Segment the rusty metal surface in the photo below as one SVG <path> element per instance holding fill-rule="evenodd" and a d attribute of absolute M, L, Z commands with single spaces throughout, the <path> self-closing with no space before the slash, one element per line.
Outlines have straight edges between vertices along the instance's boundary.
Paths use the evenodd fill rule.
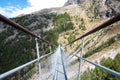
<path fill-rule="evenodd" d="M 26 28 L 11 20 L 7 18 L 0 14 L 0 21 L 2 21 L 10 25 L 15 28 L 20 30 L 28 34 L 41 40 L 51 45 L 48 41 L 41 38 Z"/>
<path fill-rule="evenodd" d="M 120 20 L 120 14 L 117 14 L 117 15 L 113 17 L 107 21 L 103 23 L 95 28 L 84 34 L 70 43 L 66 45 L 68 45 L 71 44 L 79 40 L 79 39 L 83 39 L 82 38 L 87 36 L 91 34 L 96 32 L 97 31 L 110 25 Z"/>

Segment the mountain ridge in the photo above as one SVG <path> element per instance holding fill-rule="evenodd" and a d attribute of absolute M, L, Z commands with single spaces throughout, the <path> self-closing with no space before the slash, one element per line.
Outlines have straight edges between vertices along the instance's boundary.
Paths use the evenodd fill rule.
<path fill-rule="evenodd" d="M 63 5 L 65 6 L 74 5 L 75 4 L 79 4 L 85 1 L 83 0 L 69 0 Z"/>
<path fill-rule="evenodd" d="M 84 33 L 94 28 L 107 20 L 113 16 L 120 12 L 120 1 L 116 0 L 115 1 L 109 0 L 84 0 L 68 0 L 68 2 L 65 6 L 56 8 L 44 9 L 40 11 L 34 12 L 32 14 L 22 15 L 15 18 L 10 19 L 18 23 L 28 29 L 39 35 L 43 38 L 56 44 L 60 44 L 63 46 L 68 43 L 82 35 Z M 6 24 L 2 22 L 0 22 L 0 54 L 1 52 L 0 59 L 0 72 L 4 72 L 9 70 L 26 62 L 36 58 L 35 42 L 33 38 L 20 31 L 13 28 L 9 25 Z M 116 34 L 120 34 L 119 31 L 120 25 L 119 27 L 119 22 L 114 25 L 112 25 L 108 28 L 103 29 L 99 32 L 85 38 L 86 39 L 85 43 L 86 41 L 85 47 L 86 45 L 85 51 L 86 54 L 88 50 L 90 52 L 93 54 L 94 50 L 99 49 L 96 47 L 101 47 L 101 45 L 104 45 L 107 40 L 109 41 L 110 38 L 115 36 Z M 40 55 L 46 54 L 49 53 L 48 45 L 41 41 L 39 42 L 40 48 Z M 72 45 L 65 48 L 66 51 L 70 53 L 71 52 L 79 46 L 80 46 L 81 42 L 82 41 L 77 41 L 79 42 L 76 42 Z M 20 73 L 24 73 L 29 70 L 29 68 L 24 70 L 20 71 Z M 119 36 L 112 39 L 115 41 L 119 40 Z M 69 1 L 76 1 L 71 4 L 67 4 L 69 3 Z M 107 33 L 108 37 L 104 35 Z M 114 31 L 110 33 L 109 31 Z M 90 39 L 93 37 L 95 39 Z M 79 2 L 79 1 L 83 1 L 84 2 Z M 109 44 L 112 45 L 112 44 L 113 43 Z M 54 49 L 53 46 L 52 49 Z M 33 67 L 33 65 L 30 66 Z M 98 36 L 95 35 L 97 34 Z M 19 75 L 18 78 L 20 77 Z"/>

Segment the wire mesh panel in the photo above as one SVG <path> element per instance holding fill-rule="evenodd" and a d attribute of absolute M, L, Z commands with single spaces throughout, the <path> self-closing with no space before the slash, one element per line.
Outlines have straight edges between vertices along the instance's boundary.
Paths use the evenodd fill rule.
<path fill-rule="evenodd" d="M 119 69 L 120 61 L 120 48 L 115 48 L 116 52 L 113 52 L 117 54 L 111 57 L 112 58 L 107 57 L 103 54 L 102 53 L 102 58 L 98 58 L 100 59 L 98 62 L 97 57 L 101 57 L 100 56 L 96 56 L 100 54 L 99 52 L 103 49 L 110 46 L 111 44 L 115 42 L 119 44 L 120 34 L 115 35 L 110 37 L 112 38 L 108 37 L 109 39 L 110 40 L 106 39 L 106 42 L 104 41 L 97 45 L 91 45 L 87 47 L 90 48 L 90 47 L 93 49 L 86 49 L 87 51 L 85 56 L 84 54 L 84 59 L 80 54 L 79 56 L 74 53 L 73 54 L 68 56 L 60 46 L 58 47 L 54 53 L 50 56 L 43 57 L 38 55 L 38 59 L 33 60 L 27 63 L 24 62 L 32 59 L 31 56 L 26 56 L 26 54 L 29 55 L 31 55 L 27 53 L 34 52 L 31 47 L 33 47 L 32 45 L 29 49 L 27 45 L 30 44 L 29 40 L 33 41 L 33 39 L 29 38 L 31 37 L 22 36 L 19 35 L 19 38 L 21 38 L 25 37 L 27 39 L 22 39 L 18 40 L 17 39 L 15 43 L 9 42 L 7 42 L 7 40 L 5 36 L 6 35 L 0 35 L 4 39 L 0 39 L 0 42 L 3 42 L 1 41 L 6 40 L 6 42 L 5 42 L 1 43 L 0 48 L 3 50 L 0 50 L 0 51 L 2 54 L 0 56 L 2 56 L 0 62 L 1 60 L 2 66 L 2 68 L 4 64 L 7 65 L 9 65 L 6 62 L 9 62 L 9 64 L 10 65 L 12 70 L 11 70 L 0 75 L 0 79 L 2 79 L 18 71 L 18 73 L 16 75 L 18 74 L 18 77 L 11 77 L 11 79 L 14 78 L 13 80 L 15 79 L 26 80 L 68 80 L 68 79 L 77 80 L 78 74 L 82 74 L 83 75 L 79 76 L 81 80 L 113 80 L 117 79 L 119 80 L 120 76 L 120 67 Z M 105 28 L 106 27 L 111 24 L 120 20 L 120 14 L 111 19 L 85 34 L 71 42 L 72 43 L 73 43 L 78 40 L 103 28 L 104 28 L 106 29 L 103 30 L 104 34 L 101 34 L 96 38 L 100 40 L 106 32 L 114 28 L 107 29 L 109 28 Z M 8 19 L 1 15 L 0 16 L 1 20 L 15 27 L 16 28 L 21 30 L 30 35 L 47 43 L 50 43 L 36 35 L 32 32 L 19 25 L 12 21 Z M 40 65 L 36 65 L 36 67 L 31 69 L 32 70 L 29 69 L 24 71 L 24 67 L 25 68 L 30 65 L 35 63 L 36 62 Z M 5 58 L 8 57 L 8 56 L 7 52 L 11 53 L 9 56 L 11 56 L 10 59 L 13 55 L 13 52 L 15 56 L 14 57 L 15 60 L 10 61 Z M 85 45 L 86 45 L 89 43 L 96 44 L 100 42 L 98 41 L 94 38 L 91 42 L 87 41 Z M 13 64 L 12 65 L 10 64 L 14 62 L 17 65 L 14 65 L 14 66 L 18 66 L 18 62 L 16 61 L 19 61 L 19 63 L 23 62 L 24 64 L 16 68 L 13 67 Z M 22 78 L 21 76 L 22 72 L 25 72 L 28 71 Z M 9 26 L 8 28 L 9 32 L 12 34 L 14 33 L 10 30 L 12 30 Z M 91 59 L 89 56 L 93 55 L 93 51 L 95 53 L 96 53 Z M 39 49 L 37 44 L 37 52 L 39 55 Z M 23 57 L 20 61 L 19 57 L 21 54 Z M 82 64 L 81 62 L 80 65 L 82 66 L 79 66 L 79 62 L 81 60 L 83 60 Z M 107 55 L 111 56 L 111 54 L 113 54 L 111 50 L 110 53 Z M 16 44 L 17 41 L 19 41 L 19 43 L 17 43 L 18 46 L 20 47 L 16 47 Z M 24 45 L 25 48 L 21 47 L 20 46 L 22 45 Z M 4 66 L 7 69 L 10 67 Z M 12 49 L 13 51 L 15 48 L 15 52 L 11 51 Z M 4 52 L 5 57 L 4 59 L 3 54 Z M 26 46 L 25 43 L 25 42 L 28 42 Z M 7 46 L 3 46 L 6 45 L 3 43 L 6 43 Z M 31 53 L 32 56 L 37 57 L 32 54 Z M 19 71 L 23 69 L 23 71 L 21 72 Z M 95 57 L 97 58 L 95 59 L 93 60 L 94 57 Z M 83 46 L 82 48 L 82 53 L 83 51 Z M 19 52 L 20 54 L 15 54 Z M 6 32 L 3 33 L 6 34 Z M 103 58 L 104 56 L 105 58 L 105 59 Z M 81 71 L 80 72 L 80 73 L 77 72 Z"/>
<path fill-rule="evenodd" d="M 37 72 L 37 67 L 35 67 L 33 68 L 24 75 L 24 76 L 19 79 L 20 80 L 36 80 L 32 77 L 33 73 L 35 75 Z"/>

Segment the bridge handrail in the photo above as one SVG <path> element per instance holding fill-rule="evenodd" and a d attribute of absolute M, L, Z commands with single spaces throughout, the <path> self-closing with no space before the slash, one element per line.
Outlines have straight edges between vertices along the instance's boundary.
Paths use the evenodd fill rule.
<path fill-rule="evenodd" d="M 100 30 L 101 29 L 102 29 L 120 20 L 120 13 L 115 16 L 111 18 L 105 22 L 93 29 L 82 35 L 78 38 L 67 44 L 66 43 L 65 48 L 66 46 L 71 44 L 79 40 L 80 39 L 81 39 L 87 36 Z"/>
<path fill-rule="evenodd" d="M 113 75 L 120 78 L 120 73 L 111 69 L 108 68 L 101 65 L 95 63 L 85 58 L 81 58 L 80 56 L 81 59 L 95 66 L 100 68 L 100 69 L 104 70 Z"/>
<path fill-rule="evenodd" d="M 13 21 L 0 14 L 0 21 L 2 21 L 10 25 L 15 28 L 20 30 L 30 35 L 43 41 L 49 44 L 49 45 L 56 46 L 54 45 L 48 41 L 42 38 L 31 31 L 24 27 Z"/>
<path fill-rule="evenodd" d="M 102 24 L 95 28 L 84 34 L 78 38 L 74 40 L 70 43 L 69 43 L 66 45 L 64 46 L 66 46 L 75 42 L 78 41 L 78 40 L 83 38 L 97 31 L 110 25 L 120 20 L 120 14 L 119 14 L 115 16 Z M 9 24 L 10 25 L 11 25 L 16 28 L 30 35 L 43 41 L 51 45 L 53 45 L 51 43 L 38 36 L 32 32 L 20 25 L 5 17 L 0 14 L 0 20 Z M 38 61 L 39 63 L 39 60 L 53 53 L 49 53 L 49 54 L 44 55 L 27 63 L 20 66 L 11 70 L 0 75 L 0 79 L 2 79 L 20 70 L 29 65 L 34 63 Z M 101 65 L 95 63 L 91 61 L 86 59 L 87 58 L 77 57 L 80 59 L 88 62 L 89 63 L 94 65 L 112 74 L 118 77 L 120 77 L 120 73 L 112 70 Z M 84 49 L 84 44 L 83 47 Z"/>
<path fill-rule="evenodd" d="M 38 58 L 31 61 L 20 66 L 11 70 L 0 75 L 0 79 L 2 79 L 18 71 L 26 67 L 27 66 L 28 66 L 40 60 L 41 59 L 46 57 L 52 54 L 53 52 L 50 53 L 42 56 L 38 59 Z"/>
<path fill-rule="evenodd" d="M 104 70 L 113 75 L 120 78 L 120 73 L 116 71 L 115 71 L 103 66 L 91 61 L 86 58 L 83 58 L 76 55 L 72 55 L 78 58 L 79 59 L 81 59 L 95 66 L 100 68 L 100 69 Z"/>

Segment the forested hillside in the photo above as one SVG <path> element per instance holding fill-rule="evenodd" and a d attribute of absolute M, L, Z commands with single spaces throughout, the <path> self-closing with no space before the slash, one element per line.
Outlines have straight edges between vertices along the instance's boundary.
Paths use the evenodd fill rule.
<path fill-rule="evenodd" d="M 120 1 L 118 0 L 113 1 L 111 0 L 80 0 L 68 0 L 65 6 L 64 6 L 60 8 L 47 9 L 43 10 L 30 14 L 19 16 L 20 17 L 10 18 L 10 19 L 30 30 L 39 36 L 57 46 L 60 45 L 66 49 L 65 50 L 65 51 L 72 55 L 73 52 L 77 50 L 79 51 L 79 49 L 81 45 L 81 40 L 77 41 L 74 43 L 66 47 L 64 47 L 67 44 L 71 42 L 75 39 L 79 37 L 83 34 L 96 27 L 102 23 L 106 21 L 120 12 Z M 28 35 L 21 31 L 16 29 L 9 25 L 5 23 L 0 21 L 0 74 L 12 69 L 32 60 L 37 58 L 35 40 L 34 38 Z M 84 58 L 88 58 L 92 61 L 96 61 L 96 57 L 99 60 L 102 65 L 117 71 L 120 72 L 119 65 L 120 67 L 120 54 L 117 53 L 115 54 L 119 54 L 113 59 L 109 58 L 110 55 L 106 53 L 110 53 L 109 51 L 115 53 L 115 49 L 116 50 L 120 48 L 120 22 L 111 25 L 99 31 L 84 38 L 85 39 L 85 43 L 84 47 L 85 51 L 83 55 Z M 88 69 L 88 71 L 85 71 L 82 76 L 82 80 L 112 80 L 119 80 L 119 79 L 97 68 L 93 69 Z M 34 64 L 19 71 L 15 74 L 11 75 L 11 76 L 4 79 L 5 80 L 17 80 L 27 72 L 33 68 L 36 64 Z M 46 54 L 50 53 L 49 45 L 43 41 L 39 40 L 39 46 L 40 56 Z M 70 64 L 74 66 L 72 67 L 77 70 L 74 71 L 78 71 L 76 67 L 77 64 L 78 66 L 78 58 L 75 58 L 73 62 Z M 101 59 L 105 53 L 108 57 L 107 58 L 109 59 Z M 52 51 L 56 49 L 56 47 L 52 46 Z M 77 56 L 80 53 L 76 53 Z"/>
<path fill-rule="evenodd" d="M 1 31 L 0 36 L 0 54 L 1 52 L 0 59 L 0 73 L 2 73 L 12 69 L 25 63 L 37 58 L 36 53 L 35 43 L 35 39 L 32 37 L 19 30 L 16 29 L 11 26 L 8 25 L 2 22 L 1 23 L 1 24 L 3 31 Z M 61 14 L 51 13 L 52 14 L 47 14 L 39 15 L 39 18 L 38 15 L 27 15 L 20 17 L 15 18 L 11 18 L 11 20 L 12 20 L 23 26 L 28 29 L 32 31 L 38 35 L 39 35 L 45 39 L 56 45 L 58 45 L 57 41 L 60 33 L 68 30 L 73 29 L 73 23 L 71 21 L 69 14 L 65 13 Z M 40 45 L 39 43 L 40 51 L 40 55 L 46 54 L 50 52 L 49 45 L 47 43 L 40 41 L 39 40 Z M 17 79 L 21 76 L 22 76 L 29 70 L 35 66 L 33 65 L 31 65 L 31 66 L 27 68 L 20 71 L 19 74 L 21 75 L 17 76 L 17 74 L 15 74 L 13 75 L 16 75 L 14 79 L 16 80 Z M 54 48 L 52 45 L 52 49 Z M 53 23 L 50 23 L 51 22 Z M 52 27 L 53 26 L 55 27 Z"/>
<path fill-rule="evenodd" d="M 107 72 L 102 70 L 103 69 L 101 69 L 97 67 L 94 68 L 96 69 L 92 69 L 92 70 L 88 68 L 88 70 L 87 70 L 82 74 L 81 79 L 82 80 L 118 80 L 120 79 Z M 101 65 L 109 68 L 116 71 L 120 72 L 120 67 L 117 66 L 120 66 L 120 54 L 118 53 L 114 59 L 109 58 L 107 59 L 103 58 L 100 63 Z"/>

